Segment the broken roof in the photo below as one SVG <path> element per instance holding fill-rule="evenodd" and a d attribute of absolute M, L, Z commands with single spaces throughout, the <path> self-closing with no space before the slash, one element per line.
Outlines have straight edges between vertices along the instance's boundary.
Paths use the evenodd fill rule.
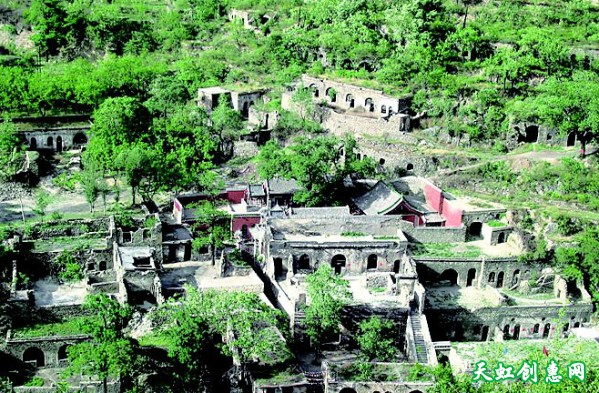
<path fill-rule="evenodd" d="M 367 215 L 383 215 L 397 207 L 403 200 L 403 196 L 390 187 L 383 181 L 379 181 L 372 189 L 365 194 L 359 197 L 353 199 L 354 203 Z"/>
<path fill-rule="evenodd" d="M 280 195 L 285 194 L 293 194 L 301 189 L 296 180 L 290 179 L 291 180 L 279 178 L 274 178 L 276 179 L 271 179 L 267 181 L 268 190 L 270 194 Z"/>

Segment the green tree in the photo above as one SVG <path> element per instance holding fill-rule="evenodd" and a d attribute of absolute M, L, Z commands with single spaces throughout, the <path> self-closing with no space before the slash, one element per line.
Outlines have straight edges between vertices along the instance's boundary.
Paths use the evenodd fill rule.
<path fill-rule="evenodd" d="M 223 342 L 217 346 L 223 354 L 235 358 L 241 365 L 243 371 L 248 363 L 259 363 L 272 365 L 288 360 L 289 350 L 281 333 L 286 329 L 285 321 L 281 312 L 268 306 L 255 294 L 241 292 L 219 291 L 199 291 L 186 285 L 186 296 L 181 304 L 173 304 L 166 309 L 171 323 L 165 333 L 170 338 L 169 355 L 179 361 L 185 371 L 179 375 L 181 381 L 193 391 L 205 383 L 211 359 L 209 355 L 215 342 Z"/>
<path fill-rule="evenodd" d="M 225 241 L 229 240 L 231 236 L 230 229 L 230 215 L 217 209 L 218 200 L 206 200 L 199 202 L 192 207 L 195 211 L 195 215 L 196 221 L 194 225 L 194 234 L 193 247 L 196 251 L 201 248 L 209 246 L 212 258 L 212 264 L 215 265 L 216 255 L 216 251 L 224 246 Z"/>
<path fill-rule="evenodd" d="M 213 111 L 211 116 L 212 122 L 212 131 L 217 137 L 222 147 L 223 142 L 236 139 L 240 134 L 244 127 L 242 118 L 240 112 L 236 111 L 230 107 L 228 102 L 221 100 L 218 106 Z"/>
<path fill-rule="evenodd" d="M 125 336 L 123 331 L 131 317 L 133 311 L 127 306 L 122 306 L 117 301 L 103 295 L 89 295 L 82 307 L 96 317 L 82 326 L 85 332 L 91 335 L 91 341 L 69 346 L 68 355 L 72 365 L 68 369 L 71 374 L 76 373 L 82 373 L 98 377 L 102 382 L 104 392 L 108 392 L 108 378 L 131 378 L 135 371 L 137 361 L 135 347 L 131 340 Z"/>
<path fill-rule="evenodd" d="M 344 203 L 343 188 L 343 182 L 346 177 L 361 178 L 374 175 L 376 166 L 372 160 L 366 159 L 362 161 L 358 160 L 355 151 L 357 144 L 353 138 L 349 137 L 342 141 L 335 137 L 319 137 L 311 138 L 301 137 L 286 149 L 282 149 L 273 141 L 269 141 L 260 152 L 258 170 L 261 176 L 268 179 L 278 176 L 296 179 L 303 189 L 294 195 L 294 201 L 310 206 L 329 205 Z"/>
<path fill-rule="evenodd" d="M 35 207 L 31 210 L 40 217 L 42 222 L 44 217 L 46 213 L 47 208 L 51 202 L 51 195 L 44 190 L 40 190 L 36 195 L 35 200 Z"/>
<path fill-rule="evenodd" d="M 379 317 L 372 317 L 361 322 L 359 326 L 359 331 L 356 339 L 364 356 L 370 361 L 376 359 L 383 362 L 389 362 L 393 360 L 397 354 L 398 350 L 398 342 L 399 334 L 392 320 L 384 320 Z"/>
<path fill-rule="evenodd" d="M 81 184 L 83 189 L 83 193 L 90 207 L 90 213 L 94 214 L 94 209 L 95 203 L 101 192 L 106 186 L 102 173 L 98 168 L 97 162 L 88 159 L 81 174 Z"/>
<path fill-rule="evenodd" d="M 351 292 L 348 290 L 349 282 L 333 274 L 333 270 L 328 264 L 323 264 L 313 273 L 307 276 L 307 292 L 309 297 L 308 304 L 305 308 L 306 319 L 305 317 L 306 332 L 318 354 L 321 345 L 331 339 L 333 335 L 340 331 L 339 326 L 341 322 L 342 310 L 345 303 L 352 298 Z"/>
<path fill-rule="evenodd" d="M 16 130 L 13 123 L 7 120 L 0 122 L 0 173 L 3 178 L 7 179 L 14 175 L 19 168 L 20 157 L 23 153 L 23 145 Z"/>
<path fill-rule="evenodd" d="M 120 97 L 118 98 L 110 98 L 103 102 L 100 106 L 94 113 L 94 124 L 91 131 L 92 137 L 88 146 L 88 151 L 92 158 L 100 164 L 102 168 L 109 169 L 113 169 L 116 158 L 122 150 L 131 145 L 149 138 L 148 131 L 150 124 L 151 117 L 146 109 L 139 100 L 129 97 Z"/>
<path fill-rule="evenodd" d="M 539 95 L 525 101 L 521 111 L 521 116 L 539 120 L 546 125 L 559 129 L 564 137 L 572 133 L 576 133 L 582 145 L 582 156 L 586 154 L 586 143 L 599 140 L 599 78 L 596 74 L 589 72 L 576 72 L 570 80 L 552 78 L 539 86 Z"/>

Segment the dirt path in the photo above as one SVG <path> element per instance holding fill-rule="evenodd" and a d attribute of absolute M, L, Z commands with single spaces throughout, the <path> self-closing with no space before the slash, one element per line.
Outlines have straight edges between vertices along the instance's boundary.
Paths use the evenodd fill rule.
<path fill-rule="evenodd" d="M 558 160 L 565 157 L 572 157 L 578 155 L 578 150 L 571 150 L 567 151 L 535 151 L 511 155 L 507 155 L 495 157 L 489 160 L 485 160 L 477 163 L 457 168 L 451 168 L 438 170 L 436 174 L 430 177 L 434 179 L 447 176 L 477 168 L 482 166 L 490 162 L 505 161 L 509 161 L 526 160 L 538 162 L 539 161 L 548 161 L 550 162 Z"/>

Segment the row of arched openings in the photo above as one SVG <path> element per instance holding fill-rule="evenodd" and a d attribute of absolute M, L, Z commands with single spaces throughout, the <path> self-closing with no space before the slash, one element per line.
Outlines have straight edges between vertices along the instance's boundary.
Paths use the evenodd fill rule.
<path fill-rule="evenodd" d="M 345 256 L 341 254 L 336 254 L 331 260 L 331 266 L 334 270 L 335 274 L 341 274 L 347 263 L 347 260 Z M 297 259 L 296 270 L 299 271 L 307 271 L 312 269 L 310 258 L 307 254 L 303 254 Z M 366 270 L 376 270 L 378 267 L 378 257 L 376 254 L 372 254 L 367 257 L 367 263 Z M 282 273 L 282 258 L 274 258 L 275 268 L 275 276 L 280 276 Z M 399 274 L 400 262 L 401 261 L 397 260 L 394 263 L 394 272 Z"/>
<path fill-rule="evenodd" d="M 36 347 L 30 347 L 25 350 L 23 354 L 23 362 L 32 365 L 36 367 L 43 367 L 46 365 L 45 354 L 40 348 Z M 67 360 L 68 358 L 68 351 L 69 344 L 65 344 L 60 346 L 58 350 L 58 361 Z"/>
<path fill-rule="evenodd" d="M 364 108 L 366 108 L 368 112 L 374 113 L 376 110 L 376 106 L 373 98 L 366 98 L 364 101 Z M 325 97 L 328 97 L 332 103 L 337 102 L 337 94 L 333 88 L 330 87 L 325 90 Z M 346 94 L 345 99 L 348 108 L 354 108 L 356 104 L 356 100 L 352 94 Z M 320 91 L 316 84 L 310 84 L 309 89 L 315 98 L 320 98 Z M 382 114 L 389 114 L 393 114 L 393 110 L 390 106 L 388 109 L 386 105 L 381 105 L 380 110 Z"/>

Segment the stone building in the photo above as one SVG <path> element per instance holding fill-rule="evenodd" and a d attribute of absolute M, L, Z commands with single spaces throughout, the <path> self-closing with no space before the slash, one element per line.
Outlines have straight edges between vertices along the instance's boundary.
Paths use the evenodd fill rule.
<path fill-rule="evenodd" d="M 303 75 L 299 81 L 282 95 L 282 107 L 287 110 L 297 110 L 297 105 L 292 98 L 297 88 L 302 87 L 308 88 L 312 92 L 313 100 L 319 107 L 316 120 L 320 122 L 324 128 L 335 134 L 342 135 L 346 132 L 356 135 L 370 134 L 383 135 L 395 135 L 401 132 L 408 132 L 410 128 L 410 117 L 407 113 L 409 109 L 410 98 L 397 98 L 386 95 L 381 91 L 351 85 L 330 80 L 316 78 Z"/>
<path fill-rule="evenodd" d="M 233 109 L 241 113 L 242 117 L 247 120 L 249 118 L 250 110 L 253 107 L 257 104 L 263 103 L 267 90 L 253 90 L 241 91 L 225 89 L 221 87 L 213 87 L 209 88 L 202 88 L 198 90 L 198 106 L 205 108 L 209 116 L 215 108 L 222 102 L 229 106 Z"/>
<path fill-rule="evenodd" d="M 29 147 L 30 150 L 51 150 L 59 152 L 85 146 L 88 142 L 92 124 L 90 115 L 65 115 L 63 116 L 57 116 L 17 118 L 12 119 L 18 131 Z"/>

